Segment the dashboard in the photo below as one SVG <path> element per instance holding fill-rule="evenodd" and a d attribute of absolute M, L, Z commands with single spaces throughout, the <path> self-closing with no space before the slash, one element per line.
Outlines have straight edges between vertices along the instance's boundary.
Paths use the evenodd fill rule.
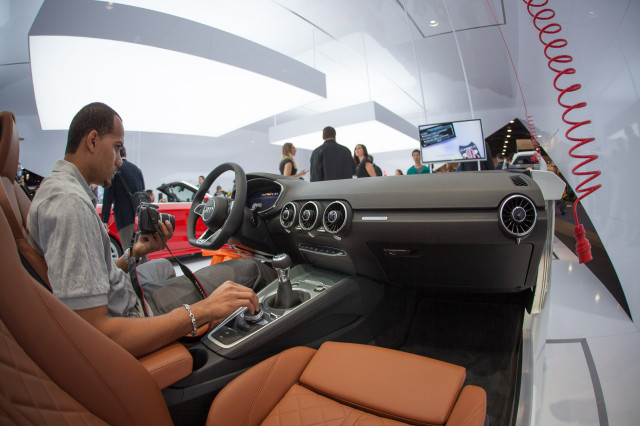
<path fill-rule="evenodd" d="M 269 254 L 288 253 L 296 262 L 347 274 L 364 276 L 382 282 L 403 286 L 444 288 L 465 291 L 517 292 L 534 286 L 539 262 L 546 239 L 547 221 L 544 198 L 534 179 L 526 174 L 501 171 L 489 171 L 406 176 L 389 176 L 372 179 L 351 179 L 313 183 L 271 174 L 247 174 L 247 209 L 261 205 L 258 210 L 262 223 L 244 231 L 261 234 L 242 242 L 251 248 L 251 240 L 260 242 L 260 250 Z"/>

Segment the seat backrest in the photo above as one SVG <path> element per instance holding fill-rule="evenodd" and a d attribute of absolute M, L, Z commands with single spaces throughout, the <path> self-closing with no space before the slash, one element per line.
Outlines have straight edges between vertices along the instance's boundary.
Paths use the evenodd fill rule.
<path fill-rule="evenodd" d="M 35 251 L 28 241 L 27 216 L 31 202 L 24 191 L 20 188 L 15 179 L 18 169 L 20 139 L 14 115 L 10 112 L 4 110 L 0 115 L 0 208 L 4 211 L 20 254 L 30 267 L 33 272 L 39 277 L 42 283 L 51 288 L 47 275 L 47 266 L 43 257 Z"/>
<path fill-rule="evenodd" d="M 21 265 L 14 239 L 5 214 L 0 211 L 0 269 L 3 275 L 0 284 L 0 349 L 0 423 L 15 424 L 96 424 L 170 425 L 171 418 L 161 393 L 153 378 L 139 362 L 121 347 L 83 320 L 33 279 Z"/>

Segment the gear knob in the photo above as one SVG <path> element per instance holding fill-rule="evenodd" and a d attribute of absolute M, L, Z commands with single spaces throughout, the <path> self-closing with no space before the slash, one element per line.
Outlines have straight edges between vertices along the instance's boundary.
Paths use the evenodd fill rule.
<path fill-rule="evenodd" d="M 272 258 L 272 264 L 273 268 L 277 270 L 288 269 L 291 267 L 292 263 L 291 258 L 285 253 L 280 253 L 282 254 L 278 254 Z"/>

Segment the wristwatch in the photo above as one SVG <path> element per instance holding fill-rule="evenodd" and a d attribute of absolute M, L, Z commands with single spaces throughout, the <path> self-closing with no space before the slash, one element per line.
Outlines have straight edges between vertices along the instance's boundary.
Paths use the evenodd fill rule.
<path fill-rule="evenodd" d="M 132 248 L 130 247 L 125 251 L 124 256 L 124 260 L 127 265 L 132 257 L 131 255 L 132 251 Z M 136 264 L 140 263 L 138 258 L 134 258 Z"/>

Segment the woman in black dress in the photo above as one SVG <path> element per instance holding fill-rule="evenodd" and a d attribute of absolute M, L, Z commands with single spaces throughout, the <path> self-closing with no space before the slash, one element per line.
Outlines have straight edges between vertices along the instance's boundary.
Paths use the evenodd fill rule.
<path fill-rule="evenodd" d="M 373 164 L 370 159 L 366 147 L 362 144 L 356 144 L 354 151 L 354 159 L 356 166 L 356 175 L 358 178 L 367 177 L 373 177 L 377 176 Z"/>
<path fill-rule="evenodd" d="M 299 172 L 297 170 L 295 161 L 293 158 L 296 152 L 295 146 L 292 143 L 288 142 L 283 145 L 282 152 L 283 156 L 280 162 L 279 167 L 280 173 L 285 176 L 290 176 L 295 178 L 299 178 L 303 176 L 308 172 L 304 169 Z"/>

